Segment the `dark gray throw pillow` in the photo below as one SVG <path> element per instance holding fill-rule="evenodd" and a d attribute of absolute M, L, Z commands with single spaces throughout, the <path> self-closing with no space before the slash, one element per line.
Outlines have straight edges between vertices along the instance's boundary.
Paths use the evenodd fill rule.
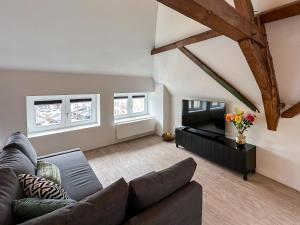
<path fill-rule="evenodd" d="M 128 185 L 124 179 L 120 179 L 120 180 L 116 182 L 104 189 L 74 204 L 57 210 L 50 213 L 34 219 L 33 219 L 21 224 L 24 225 L 91 225 L 120 225 L 124 221 L 127 207 L 128 191 Z"/>
<path fill-rule="evenodd" d="M 130 208 L 129 210 L 131 215 L 134 215 L 142 210 L 147 208 L 163 199 L 190 182 L 192 178 L 196 168 L 197 164 L 192 158 L 188 158 L 166 169 L 159 172 L 153 172 L 133 180 L 129 184 L 129 204 Z"/>
<path fill-rule="evenodd" d="M 9 168 L 0 168 L 0 224 L 3 225 L 9 225 L 13 224 L 12 207 L 12 201 L 16 198 L 18 185 L 18 180 L 13 170 Z"/>
<path fill-rule="evenodd" d="M 34 166 L 37 166 L 37 156 L 36 151 L 26 136 L 20 132 L 15 132 L 17 133 L 13 133 L 9 138 L 4 149 L 13 148 L 15 148 L 19 150 L 31 161 Z"/>

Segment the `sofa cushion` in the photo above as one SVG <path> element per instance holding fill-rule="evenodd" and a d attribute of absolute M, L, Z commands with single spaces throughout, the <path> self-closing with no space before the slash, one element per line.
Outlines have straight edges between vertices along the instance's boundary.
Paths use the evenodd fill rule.
<path fill-rule="evenodd" d="M 202 221 L 202 189 L 201 185 L 195 182 L 191 182 L 178 190 L 170 196 L 166 198 L 162 201 L 154 205 L 145 211 L 137 215 L 129 220 L 130 221 L 124 225 L 201 225 Z"/>
<path fill-rule="evenodd" d="M 89 164 L 83 153 L 78 149 L 76 149 L 49 155 L 41 157 L 38 159 L 45 161 L 55 164 L 59 168 L 61 176 L 62 183 L 61 185 L 71 198 L 78 201 L 102 189 L 102 186 Z"/>
<path fill-rule="evenodd" d="M 26 173 L 27 174 L 35 174 L 35 170 L 36 168 L 28 158 L 19 150 L 15 148 L 11 147 L 9 148 L 5 148 L 0 154 L 0 167 L 5 167 L 12 168 L 17 175 Z"/>
<path fill-rule="evenodd" d="M 192 158 L 188 158 L 166 169 L 159 172 L 153 172 L 145 175 L 139 178 L 132 180 L 129 184 L 129 201 L 130 213 L 134 214 L 142 210 L 147 208 L 163 199 L 171 194 L 186 184 L 190 182 L 196 168 L 196 163 Z"/>
<path fill-rule="evenodd" d="M 51 199 L 70 199 L 70 198 L 66 192 L 59 186 L 55 183 L 44 178 L 38 177 L 34 175 L 28 174 L 18 174 L 18 179 L 21 185 L 23 192 L 24 197 L 34 198 Z"/>
<path fill-rule="evenodd" d="M 3 225 L 9 225 L 13 224 L 12 215 L 12 201 L 16 198 L 18 190 L 18 180 L 13 170 L 9 168 L 0 168 L 0 224 Z"/>
<path fill-rule="evenodd" d="M 50 199 L 28 198 L 23 198 L 25 199 L 15 200 L 12 202 L 13 210 L 13 216 L 16 222 L 19 223 L 38 217 L 56 210 L 63 207 L 76 203 L 76 201 L 69 199 L 58 200 L 56 199 Z"/>
<path fill-rule="evenodd" d="M 30 159 L 34 166 L 37 166 L 37 156 L 36 152 L 34 148 L 26 136 L 20 132 L 16 132 L 10 136 L 4 149 L 9 148 L 15 148 L 19 150 Z"/>
<path fill-rule="evenodd" d="M 52 181 L 60 186 L 61 186 L 61 180 L 60 171 L 58 167 L 54 164 L 48 162 L 42 161 L 38 161 L 37 166 L 37 175 L 38 177 L 42 177 L 48 180 Z"/>
<path fill-rule="evenodd" d="M 120 179 L 120 180 L 116 182 L 104 189 L 74 204 L 57 210 L 50 213 L 34 219 L 27 221 L 21 225 L 89 225 L 120 225 L 124 220 L 127 206 L 128 192 L 128 186 L 124 179 Z"/>

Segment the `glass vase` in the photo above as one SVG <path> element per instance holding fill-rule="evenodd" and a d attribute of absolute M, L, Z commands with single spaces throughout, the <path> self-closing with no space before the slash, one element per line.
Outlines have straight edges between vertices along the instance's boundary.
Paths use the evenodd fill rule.
<path fill-rule="evenodd" d="M 237 136 L 236 137 L 236 141 L 237 145 L 245 145 L 246 143 L 246 137 L 242 132 L 238 132 Z"/>

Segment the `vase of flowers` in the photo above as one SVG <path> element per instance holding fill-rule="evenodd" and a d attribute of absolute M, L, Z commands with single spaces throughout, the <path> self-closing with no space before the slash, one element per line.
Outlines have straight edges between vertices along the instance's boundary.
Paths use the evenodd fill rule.
<path fill-rule="evenodd" d="M 244 132 L 254 124 L 256 118 L 255 114 L 250 113 L 246 114 L 242 111 L 240 112 L 235 114 L 229 113 L 225 116 L 226 121 L 232 123 L 236 128 L 238 132 L 237 136 L 236 137 L 236 143 L 239 145 L 244 145 L 246 142 L 246 137 L 244 134 Z"/>

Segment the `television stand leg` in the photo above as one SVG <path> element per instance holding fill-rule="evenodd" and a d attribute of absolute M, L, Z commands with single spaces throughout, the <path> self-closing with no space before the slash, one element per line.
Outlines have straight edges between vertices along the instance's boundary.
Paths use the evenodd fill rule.
<path fill-rule="evenodd" d="M 247 173 L 243 174 L 243 178 L 246 182 L 247 180 Z"/>

